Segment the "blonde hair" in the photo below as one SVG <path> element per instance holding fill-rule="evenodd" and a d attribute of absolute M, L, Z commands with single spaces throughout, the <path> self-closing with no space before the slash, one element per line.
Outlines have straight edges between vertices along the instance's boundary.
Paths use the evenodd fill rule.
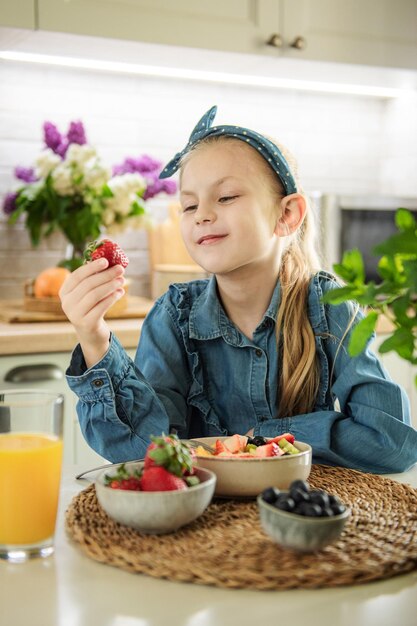
<path fill-rule="evenodd" d="M 277 417 L 287 417 L 312 412 L 318 392 L 320 373 L 316 350 L 315 336 L 308 317 L 308 295 L 311 278 L 319 269 L 319 261 L 315 248 L 316 233 L 314 216 L 308 198 L 306 198 L 307 208 L 304 220 L 298 230 L 287 236 L 285 248 L 282 253 L 279 275 L 281 290 L 281 299 L 276 322 L 276 332 L 278 352 L 281 368 L 278 378 L 278 395 L 279 401 Z M 263 158 L 253 149 L 254 154 L 263 168 L 273 191 L 281 200 L 285 195 L 283 186 L 276 174 Z M 181 169 L 197 149 L 213 142 L 226 141 L 243 142 L 238 139 L 226 136 L 213 136 L 204 139 L 193 146 L 191 150 L 182 158 Z M 300 190 L 296 161 L 285 147 L 272 140 L 280 149 L 288 164 Z"/>

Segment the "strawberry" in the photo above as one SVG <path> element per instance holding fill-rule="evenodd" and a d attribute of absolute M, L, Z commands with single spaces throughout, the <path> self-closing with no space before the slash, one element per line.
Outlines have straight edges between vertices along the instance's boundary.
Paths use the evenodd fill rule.
<path fill-rule="evenodd" d="M 159 466 L 153 466 L 144 471 L 141 480 L 141 487 L 142 491 L 164 491 L 183 490 L 188 488 L 184 480 L 173 474 L 163 467 Z"/>
<path fill-rule="evenodd" d="M 221 454 L 222 453 L 227 453 L 228 455 L 229 451 L 226 448 L 221 440 L 217 439 L 214 445 L 214 454 L 217 455 Z"/>
<path fill-rule="evenodd" d="M 176 476 L 181 477 L 186 474 L 193 475 L 193 463 L 194 455 L 187 445 L 180 440 L 176 435 L 171 435 L 167 436 L 163 435 L 159 437 L 151 436 L 151 442 L 148 447 L 145 455 L 144 470 L 156 466 L 162 466 Z"/>
<path fill-rule="evenodd" d="M 104 239 L 100 241 L 91 242 L 87 247 L 84 253 L 85 262 L 93 261 L 100 258 L 107 258 L 110 267 L 116 265 L 122 265 L 124 268 L 128 266 L 129 260 L 125 253 L 118 245 L 118 244 L 108 239 Z"/>
<path fill-rule="evenodd" d="M 272 442 L 261 446 L 257 447 L 254 456 L 263 458 L 277 456 L 282 456 L 283 452 L 277 443 Z"/>
<path fill-rule="evenodd" d="M 243 452 L 244 451 L 248 441 L 248 438 L 249 437 L 237 434 L 235 434 L 232 436 L 227 438 L 222 442 L 225 448 L 229 451 L 233 453 Z"/>
<path fill-rule="evenodd" d="M 289 433 L 285 433 L 281 435 L 271 439 L 267 442 L 269 443 L 273 442 L 278 443 L 281 439 L 285 439 L 291 443 L 292 444 L 293 444 L 295 439 L 294 435 L 293 435 Z"/>

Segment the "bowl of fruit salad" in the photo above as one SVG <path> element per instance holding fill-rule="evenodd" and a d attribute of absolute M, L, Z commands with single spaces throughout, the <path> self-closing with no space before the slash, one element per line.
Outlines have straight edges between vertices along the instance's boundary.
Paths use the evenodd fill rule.
<path fill-rule="evenodd" d="M 267 487 L 273 485 L 280 489 L 287 489 L 292 481 L 297 479 L 306 480 L 310 474 L 312 458 L 312 449 L 310 445 L 296 440 L 289 432 L 274 438 L 250 437 L 236 434 L 230 437 L 212 437 L 198 438 L 194 440 L 207 444 L 213 449 L 212 453 L 203 448 L 196 448 L 197 463 L 200 467 L 212 471 L 217 477 L 215 495 L 225 497 L 255 497 Z"/>
<path fill-rule="evenodd" d="M 266 534 L 283 547 L 302 552 L 309 552 L 321 549 L 335 540 L 340 536 L 351 513 L 349 508 L 340 501 L 338 497 L 323 490 L 311 489 L 308 483 L 303 480 L 297 480 L 292 483 L 287 491 L 282 491 L 274 487 L 267 487 L 257 498 L 258 506 L 261 524 Z"/>
<path fill-rule="evenodd" d="M 195 465 L 193 452 L 175 436 L 154 437 L 147 450 L 144 461 L 134 461 L 112 465 L 98 475 L 95 484 L 98 501 L 106 513 L 116 521 L 145 534 L 163 534 L 173 532 L 197 519 L 205 510 L 213 497 L 216 481 L 216 475 L 209 470 Z"/>

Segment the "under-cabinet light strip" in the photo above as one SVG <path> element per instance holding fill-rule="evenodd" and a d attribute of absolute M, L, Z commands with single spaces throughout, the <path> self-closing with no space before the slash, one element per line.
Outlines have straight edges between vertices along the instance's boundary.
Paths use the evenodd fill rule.
<path fill-rule="evenodd" d="M 293 90 L 345 94 L 383 98 L 396 98 L 411 92 L 402 89 L 365 85 L 303 80 L 212 71 L 138 64 L 71 57 L 55 56 L 42 54 L 0 50 L 0 60 L 38 64 L 124 74 L 159 77 L 217 83 L 231 84 Z"/>

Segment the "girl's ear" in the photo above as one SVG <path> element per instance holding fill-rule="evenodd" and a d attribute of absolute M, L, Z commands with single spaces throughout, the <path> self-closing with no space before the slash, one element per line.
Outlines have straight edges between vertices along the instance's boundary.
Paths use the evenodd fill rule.
<path fill-rule="evenodd" d="M 281 201 L 280 206 L 281 215 L 277 221 L 274 233 L 279 237 L 287 236 L 296 231 L 302 223 L 304 219 L 306 211 L 306 201 L 303 195 L 299 193 L 295 193 L 284 197 Z"/>

